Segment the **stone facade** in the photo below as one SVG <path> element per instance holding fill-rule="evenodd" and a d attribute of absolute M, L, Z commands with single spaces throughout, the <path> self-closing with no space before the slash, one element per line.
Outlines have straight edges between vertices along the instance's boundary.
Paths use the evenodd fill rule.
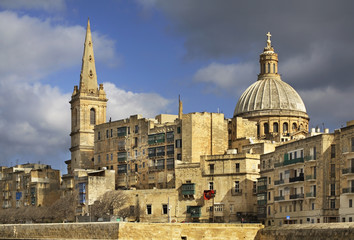
<path fill-rule="evenodd" d="M 321 223 L 345 221 L 352 221 L 353 217 L 352 192 L 351 183 L 353 172 L 351 166 L 352 156 L 352 146 L 354 139 L 354 125 L 349 125 L 332 133 L 324 133 L 289 143 L 276 147 L 275 151 L 267 154 L 261 155 L 261 177 L 258 184 L 258 207 L 260 217 L 264 219 L 266 225 L 273 225 L 280 226 L 284 224 Z"/>
<path fill-rule="evenodd" d="M 60 170 L 52 170 L 50 166 L 42 164 L 23 164 L 8 168 L 4 167 L 0 168 L 0 188 L 2 191 L 2 198 L 0 198 L 0 203 L 3 208 L 16 208 L 24 206 L 49 206 L 60 198 Z"/>

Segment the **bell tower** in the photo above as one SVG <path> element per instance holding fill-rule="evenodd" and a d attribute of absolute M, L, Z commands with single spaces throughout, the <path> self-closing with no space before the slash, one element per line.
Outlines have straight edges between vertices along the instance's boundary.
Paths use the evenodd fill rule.
<path fill-rule="evenodd" d="M 84 51 L 82 61 L 82 65 L 80 77 L 80 86 L 75 86 L 70 103 L 71 105 L 71 149 L 70 147 L 71 155 L 71 170 L 78 169 L 93 168 L 94 144 L 94 126 L 106 122 L 106 106 L 108 100 L 102 84 L 98 86 L 97 79 L 91 33 L 89 20 L 88 19 L 86 35 L 84 46 Z"/>

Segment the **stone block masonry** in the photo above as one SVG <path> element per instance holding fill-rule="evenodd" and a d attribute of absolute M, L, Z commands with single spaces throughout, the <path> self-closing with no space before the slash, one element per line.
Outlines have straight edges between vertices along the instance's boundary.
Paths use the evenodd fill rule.
<path fill-rule="evenodd" d="M 195 223 L 109 223 L 61 223 L 56 224 L 22 224 L 0 225 L 0 239 L 122 239 L 127 240 L 152 239 L 156 240 L 163 239 L 173 239 L 177 240 L 184 239 L 193 240 L 206 239 L 240 239 L 253 240 L 257 233 L 263 226 L 259 224 L 227 224 Z"/>

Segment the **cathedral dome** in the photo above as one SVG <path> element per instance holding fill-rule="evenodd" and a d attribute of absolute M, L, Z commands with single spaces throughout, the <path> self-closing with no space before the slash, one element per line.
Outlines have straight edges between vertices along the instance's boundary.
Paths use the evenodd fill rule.
<path fill-rule="evenodd" d="M 302 113 L 306 113 L 306 109 L 304 104 L 301 98 L 297 92 L 288 84 L 281 80 L 280 77 L 270 77 L 261 79 L 254 83 L 249 87 L 247 88 L 240 98 L 238 102 L 234 112 L 234 116 L 245 116 L 251 114 L 251 112 L 257 113 L 257 115 L 263 115 L 278 114 L 282 115 L 281 112 L 287 115 L 294 115 L 292 114 L 298 115 Z M 293 114 L 289 113 L 293 111 Z"/>
<path fill-rule="evenodd" d="M 264 50 L 260 55 L 260 73 L 258 76 L 258 80 L 249 87 L 246 90 L 241 96 L 236 106 L 234 113 L 234 117 L 256 118 L 264 116 L 287 116 L 302 117 L 308 119 L 305 106 L 299 94 L 287 83 L 281 80 L 281 77 L 278 73 L 278 56 L 271 45 L 270 37 L 270 33 L 268 33 L 267 45 Z"/>

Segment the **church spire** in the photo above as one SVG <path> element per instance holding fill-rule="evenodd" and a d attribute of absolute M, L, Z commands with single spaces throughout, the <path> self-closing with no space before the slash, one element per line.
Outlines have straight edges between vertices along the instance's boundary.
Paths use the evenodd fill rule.
<path fill-rule="evenodd" d="M 266 46 L 264 49 L 263 53 L 260 54 L 260 73 L 257 80 L 261 80 L 265 77 L 272 76 L 272 77 L 279 76 L 278 71 L 278 57 L 277 53 L 274 52 L 274 49 L 271 44 L 271 36 L 272 36 L 270 32 L 266 33 L 267 39 Z"/>
<path fill-rule="evenodd" d="M 98 87 L 97 82 L 97 78 L 95 64 L 93 48 L 91 32 L 89 19 L 88 18 L 87 27 L 85 40 L 84 47 L 84 51 L 82 61 L 82 65 L 80 77 L 80 85 L 79 90 L 80 92 L 97 93 Z"/>

